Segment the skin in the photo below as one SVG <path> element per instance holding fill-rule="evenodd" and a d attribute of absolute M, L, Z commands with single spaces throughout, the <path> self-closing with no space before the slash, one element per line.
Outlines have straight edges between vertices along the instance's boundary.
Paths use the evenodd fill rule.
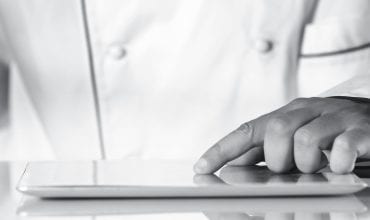
<path fill-rule="evenodd" d="M 264 160 L 270 170 L 277 173 L 284 173 L 296 168 L 303 173 L 314 173 L 329 164 L 332 171 L 339 174 L 351 172 L 357 159 L 370 159 L 370 102 L 365 102 L 341 98 L 299 98 L 277 110 L 245 123 L 215 144 L 205 152 L 194 166 L 194 171 L 198 174 L 209 174 L 215 172 L 226 164 L 242 166 L 253 165 Z"/>

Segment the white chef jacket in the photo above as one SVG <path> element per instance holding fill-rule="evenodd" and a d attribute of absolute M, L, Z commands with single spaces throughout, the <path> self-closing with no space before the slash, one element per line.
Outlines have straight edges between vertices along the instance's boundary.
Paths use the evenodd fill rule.
<path fill-rule="evenodd" d="M 2 56 L 10 68 L 10 106 L 1 112 L 3 118 L 10 112 L 8 123 L 3 123 L 2 130 L 7 131 L 8 142 L 0 145 L 0 157 L 7 159 L 94 159 L 104 157 L 109 159 L 136 158 L 179 158 L 194 159 L 215 142 L 240 124 L 277 108 L 298 96 L 315 96 L 333 87 L 326 95 L 347 95 L 369 97 L 370 37 L 370 6 L 367 0 L 276 1 L 268 0 L 158 0 L 154 1 L 134 0 L 30 0 L 0 0 L 0 21 L 2 33 Z M 1 86 L 4 95 L 7 86 Z"/>

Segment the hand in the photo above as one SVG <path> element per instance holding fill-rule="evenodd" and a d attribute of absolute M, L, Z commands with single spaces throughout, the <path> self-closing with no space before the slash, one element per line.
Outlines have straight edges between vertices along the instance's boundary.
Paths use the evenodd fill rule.
<path fill-rule="evenodd" d="M 243 124 L 206 151 L 194 166 L 194 171 L 199 174 L 213 173 L 228 163 L 232 165 L 252 165 L 265 160 L 269 169 L 278 173 L 287 172 L 296 167 L 303 173 L 314 173 L 329 164 L 332 171 L 336 173 L 347 173 L 353 171 L 356 159 L 370 159 L 370 102 L 362 101 L 365 99 L 334 97 L 332 98 L 300 98 L 279 109 Z M 329 160 L 323 153 L 330 153 Z"/>

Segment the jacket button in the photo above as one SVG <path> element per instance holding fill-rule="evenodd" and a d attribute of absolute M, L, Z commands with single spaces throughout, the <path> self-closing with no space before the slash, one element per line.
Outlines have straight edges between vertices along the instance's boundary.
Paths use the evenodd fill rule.
<path fill-rule="evenodd" d="M 114 59 L 118 60 L 124 58 L 126 56 L 127 52 L 124 46 L 123 45 L 119 45 L 116 44 L 109 46 L 108 50 L 107 53 L 108 51 L 108 56 Z"/>
<path fill-rule="evenodd" d="M 273 45 L 272 41 L 267 40 L 263 39 L 256 39 L 258 40 L 254 41 L 254 45 L 253 46 L 255 50 L 261 53 L 266 53 L 272 50 L 273 46 Z"/>

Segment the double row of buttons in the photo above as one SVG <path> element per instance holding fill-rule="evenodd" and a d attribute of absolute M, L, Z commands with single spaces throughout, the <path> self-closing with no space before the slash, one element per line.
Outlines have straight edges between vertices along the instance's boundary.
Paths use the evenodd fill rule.
<path fill-rule="evenodd" d="M 119 60 L 123 58 L 127 55 L 127 51 L 123 44 L 112 44 L 108 49 L 108 56 L 114 59 Z M 272 50 L 273 49 L 273 45 L 272 41 L 267 40 L 263 39 L 258 39 L 254 41 L 252 47 L 257 51 L 261 53 L 266 53 Z"/>

